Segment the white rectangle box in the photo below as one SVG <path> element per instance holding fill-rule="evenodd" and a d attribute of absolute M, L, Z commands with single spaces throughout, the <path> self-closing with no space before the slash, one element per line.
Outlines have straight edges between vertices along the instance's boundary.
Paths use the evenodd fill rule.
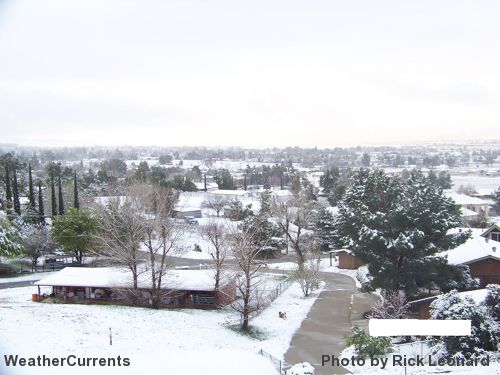
<path fill-rule="evenodd" d="M 369 330 L 370 336 L 378 337 L 379 336 L 469 336 L 471 333 L 471 320 L 428 320 L 406 319 L 369 319 Z"/>

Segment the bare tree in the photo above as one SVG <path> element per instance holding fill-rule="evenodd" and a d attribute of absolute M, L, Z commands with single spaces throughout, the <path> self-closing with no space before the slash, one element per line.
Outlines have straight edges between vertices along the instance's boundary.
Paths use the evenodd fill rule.
<path fill-rule="evenodd" d="M 376 302 L 372 308 L 371 315 L 368 317 L 378 319 L 400 319 L 408 313 L 410 309 L 408 302 L 405 297 L 401 292 L 397 291 L 387 291 L 383 299 Z"/>
<path fill-rule="evenodd" d="M 217 217 L 219 217 L 221 209 L 222 211 L 224 207 L 225 207 L 229 205 L 231 201 L 226 197 L 219 195 L 209 194 L 202 203 L 202 207 L 205 208 L 209 208 L 215 210 L 216 212 Z"/>
<path fill-rule="evenodd" d="M 115 264 L 124 266 L 128 268 L 132 274 L 133 284 L 133 290 L 130 294 L 134 304 L 138 304 L 138 283 L 139 275 L 145 271 L 140 265 L 145 259 L 144 253 L 140 251 L 141 242 L 146 238 L 146 227 L 144 224 L 144 218 L 139 214 L 137 201 L 132 197 L 127 195 L 110 199 L 106 205 L 98 205 L 94 211 L 99 223 L 99 231 L 94 235 L 98 254 L 106 257 Z"/>
<path fill-rule="evenodd" d="M 302 269 L 299 267 L 293 272 L 293 276 L 298 282 L 305 297 L 309 296 L 311 292 L 319 288 L 321 280 L 319 268 L 320 268 L 320 263 L 319 252 L 309 251 Z M 316 245 L 310 244 L 317 249 L 319 248 Z"/>
<path fill-rule="evenodd" d="M 151 280 L 150 299 L 150 303 L 153 308 L 160 307 L 164 298 L 173 292 L 161 287 L 170 265 L 168 261 L 168 257 L 172 252 L 182 233 L 182 226 L 176 223 L 173 218 L 173 211 L 178 198 L 178 193 L 171 189 L 158 186 L 142 185 L 136 185 L 129 188 L 129 193 L 139 204 L 139 208 L 144 220 L 145 235 L 142 241 L 148 253 L 148 263 L 149 273 Z"/>
<path fill-rule="evenodd" d="M 214 267 L 214 272 L 215 290 L 219 292 L 224 267 L 227 254 L 228 254 L 227 231 L 223 223 L 214 219 L 210 219 L 207 224 L 200 228 L 202 233 L 212 246 L 213 250 L 210 255 L 211 255 Z"/>
<path fill-rule="evenodd" d="M 288 203 L 273 202 L 273 211 L 278 218 L 277 223 L 283 232 L 294 252 L 299 270 L 303 269 L 310 246 L 314 233 L 312 229 L 316 212 L 316 202 L 309 200 L 304 194 L 300 194 Z"/>
<path fill-rule="evenodd" d="M 230 236 L 232 252 L 238 268 L 236 280 L 236 286 L 241 298 L 230 305 L 241 315 L 241 329 L 245 331 L 249 331 L 249 318 L 252 313 L 261 309 L 263 305 L 263 300 L 259 289 L 260 279 L 259 273 L 260 265 L 256 263 L 256 259 L 264 246 L 254 239 L 255 233 L 254 229 L 246 227 L 235 230 Z"/>
<path fill-rule="evenodd" d="M 41 256 L 51 254 L 55 251 L 56 246 L 50 235 L 50 233 L 46 226 L 39 225 L 35 226 L 27 226 L 23 231 L 23 238 L 22 242 L 23 246 L 23 254 L 31 259 L 32 271 L 36 271 L 38 260 Z"/>

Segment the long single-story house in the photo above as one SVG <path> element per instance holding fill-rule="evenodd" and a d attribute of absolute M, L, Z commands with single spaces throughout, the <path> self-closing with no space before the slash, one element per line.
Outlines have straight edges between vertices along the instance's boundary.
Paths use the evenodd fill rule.
<path fill-rule="evenodd" d="M 449 264 L 456 265 L 464 264 L 469 266 L 471 275 L 480 280 L 480 287 L 484 287 L 488 284 L 500 284 L 500 242 L 492 240 L 487 236 L 482 236 L 487 232 L 480 228 L 463 228 L 450 231 L 451 233 L 459 231 L 471 230 L 472 234 L 470 238 L 463 244 L 455 248 L 438 254 L 442 256 L 446 255 Z"/>
<path fill-rule="evenodd" d="M 409 302 L 410 307 L 413 312 L 418 314 L 418 319 L 431 319 L 430 308 L 431 303 L 439 297 L 439 295 L 435 295 L 437 296 L 433 296 Z M 480 304 L 485 300 L 487 293 L 487 289 L 481 289 L 477 290 L 469 291 L 459 293 L 459 296 L 463 299 L 466 297 L 470 297 L 476 304 Z"/>
<path fill-rule="evenodd" d="M 69 303 L 74 302 L 119 303 L 126 303 L 124 297 L 133 287 L 131 272 L 127 269 L 106 267 L 100 268 L 67 267 L 52 275 L 34 283 L 38 287 L 37 299 L 43 299 L 42 287 L 51 287 L 50 296 L 58 297 L 63 301 Z M 236 288 L 233 281 L 225 281 L 217 292 L 214 287 L 214 275 L 213 270 L 170 270 L 163 276 L 162 291 L 164 291 L 162 307 L 174 307 L 209 309 L 222 305 L 227 305 L 236 299 Z M 143 301 L 148 301 L 151 289 L 150 275 L 146 272 L 139 276 L 138 285 L 139 294 Z"/>

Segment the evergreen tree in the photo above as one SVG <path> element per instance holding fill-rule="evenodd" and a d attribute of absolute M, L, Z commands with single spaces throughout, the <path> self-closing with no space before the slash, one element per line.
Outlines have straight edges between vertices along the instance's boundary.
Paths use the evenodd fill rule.
<path fill-rule="evenodd" d="M 45 225 L 45 215 L 44 208 L 43 195 L 41 183 L 41 180 L 39 180 L 38 183 L 38 210 L 39 220 L 42 225 Z"/>
<path fill-rule="evenodd" d="M 35 210 L 36 206 L 36 201 L 34 188 L 32 176 L 32 171 L 31 164 L 29 164 L 29 204 L 31 209 Z"/>
<path fill-rule="evenodd" d="M 11 209 L 12 207 L 12 195 L 10 181 L 9 164 L 7 160 L 5 163 L 5 176 L 6 196 L 6 207 L 7 211 Z"/>
<path fill-rule="evenodd" d="M 434 354 L 438 357 L 457 356 L 468 359 L 485 355 L 489 352 L 496 353 L 500 350 L 500 330 L 499 323 L 494 320 L 486 306 L 478 305 L 469 297 L 461 298 L 457 291 L 452 291 L 449 293 L 438 297 L 430 306 L 431 317 L 435 320 L 471 320 L 471 334 L 466 336 L 431 336 L 429 340 Z"/>
<path fill-rule="evenodd" d="M 440 272 L 440 265 L 447 264 L 432 256 L 439 252 L 451 249 L 465 242 L 471 233 L 465 231 L 454 234 L 447 234 L 448 230 L 461 225 L 459 208 L 452 200 L 445 197 L 439 189 L 420 173 L 414 171 L 407 182 L 403 182 L 400 178 L 387 176 L 383 171 L 370 172 L 363 170 L 353 177 L 352 182 L 344 198 L 339 205 L 339 214 L 334 220 L 336 245 L 350 249 L 367 264 L 372 278 L 371 287 L 392 290 L 404 290 L 408 296 L 418 294 L 418 288 L 428 285 L 429 281 L 435 281 L 436 273 Z"/>
<path fill-rule="evenodd" d="M 57 204 L 54 179 L 54 173 L 52 169 L 51 171 L 51 176 L 50 174 L 51 182 L 51 207 L 52 217 L 53 217 L 57 216 L 58 212 L 57 208 Z"/>
<path fill-rule="evenodd" d="M 322 249 L 326 250 L 330 249 L 330 246 L 334 244 L 334 216 L 329 210 L 325 208 L 321 208 L 318 213 L 316 220 L 316 234 L 319 240 L 319 243 Z"/>
<path fill-rule="evenodd" d="M 82 209 L 79 210 L 70 208 L 67 215 L 60 215 L 55 218 L 53 224 L 53 234 L 56 241 L 62 246 L 64 251 L 75 256 L 78 263 L 81 263 L 84 255 L 93 247 L 93 236 L 97 230 L 97 222 L 88 212 Z"/>
<path fill-rule="evenodd" d="M 58 211 L 59 215 L 64 215 L 65 213 L 63 196 L 63 192 L 62 185 L 61 176 L 58 176 Z"/>
<path fill-rule="evenodd" d="M 19 193 L 17 177 L 16 169 L 14 167 L 13 172 L 13 201 L 14 211 L 15 211 L 17 215 L 21 215 L 21 209 Z"/>
<path fill-rule="evenodd" d="M 77 180 L 77 176 L 75 171 L 74 176 L 74 207 L 75 209 L 79 209 L 80 208 L 78 192 Z"/>

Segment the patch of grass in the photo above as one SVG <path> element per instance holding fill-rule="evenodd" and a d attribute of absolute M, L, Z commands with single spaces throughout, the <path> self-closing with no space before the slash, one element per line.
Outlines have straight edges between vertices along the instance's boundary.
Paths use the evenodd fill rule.
<path fill-rule="evenodd" d="M 245 331 L 241 329 L 240 325 L 233 325 L 226 327 L 229 329 L 243 336 L 260 341 L 267 339 L 267 333 L 255 327 L 250 326 L 248 331 Z"/>

